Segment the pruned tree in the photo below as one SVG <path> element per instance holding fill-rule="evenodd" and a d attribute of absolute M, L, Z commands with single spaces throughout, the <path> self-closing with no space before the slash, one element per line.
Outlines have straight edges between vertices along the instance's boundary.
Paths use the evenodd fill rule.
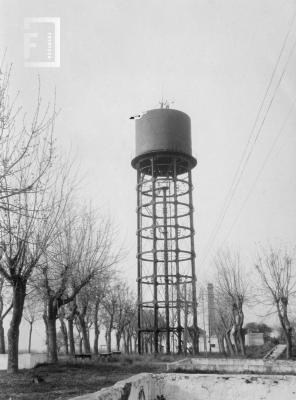
<path fill-rule="evenodd" d="M 135 309 L 134 305 L 135 305 L 134 297 L 128 285 L 124 281 L 118 287 L 117 294 L 118 298 L 117 305 L 117 311 L 116 311 L 114 324 L 115 328 L 116 343 L 117 351 L 120 351 L 120 343 L 126 329 L 132 321 L 134 316 Z M 125 346 L 127 349 L 127 343 L 125 340 Z M 128 337 L 126 339 L 130 340 Z"/>
<path fill-rule="evenodd" d="M 69 354 L 73 356 L 75 353 L 75 348 L 74 327 L 74 323 L 77 311 L 77 308 L 75 298 L 74 299 L 74 300 L 62 308 L 65 310 L 65 317 L 67 321 L 67 337 L 69 345 Z M 64 339 L 65 341 L 65 336 Z"/>
<path fill-rule="evenodd" d="M 233 340 L 236 353 L 240 353 L 245 356 L 245 349 L 243 333 L 244 316 L 244 312 L 243 308 L 247 300 L 248 291 L 248 287 L 246 279 L 244 275 L 238 252 L 231 254 L 230 251 L 219 251 L 214 260 L 216 268 L 216 285 L 217 295 L 219 299 L 223 299 L 223 303 L 231 306 L 233 326 Z"/>
<path fill-rule="evenodd" d="M 76 312 L 75 316 L 80 328 L 80 332 L 83 340 L 84 350 L 87 353 L 91 352 L 89 338 L 90 337 L 89 332 L 90 328 L 93 328 L 94 335 L 93 350 L 95 354 L 99 354 L 98 347 L 98 343 L 100 331 L 100 327 L 102 323 L 100 319 L 99 312 L 102 305 L 102 302 L 105 296 L 107 287 L 110 282 L 111 273 L 112 270 L 101 271 L 101 273 L 93 278 L 80 292 L 77 296 L 75 303 L 76 305 Z"/>
<path fill-rule="evenodd" d="M 115 327 L 115 319 L 119 301 L 118 294 L 118 290 L 120 290 L 120 286 L 118 283 L 117 285 L 111 286 L 111 285 L 106 289 L 106 293 L 103 300 L 102 305 L 102 310 L 101 314 L 102 322 L 104 326 L 105 330 L 105 336 L 107 348 L 107 352 L 111 352 L 112 346 L 112 332 Z"/>
<path fill-rule="evenodd" d="M 9 92 L 9 85 L 11 74 L 11 67 L 5 70 L 1 65 L 0 84 L 0 142 L 1 146 L 0 163 L 0 229 L 2 253 L 0 263 L 0 274 L 12 288 L 12 316 L 8 333 L 8 372 L 18 372 L 18 352 L 19 328 L 22 317 L 27 285 L 47 246 L 52 235 L 54 225 L 60 214 L 61 208 L 55 190 L 55 177 L 53 171 L 54 156 L 53 133 L 56 115 L 55 106 L 47 105 L 43 107 L 40 94 L 40 84 L 38 91 L 36 105 L 29 122 L 26 114 L 17 104 L 17 96 L 13 97 Z"/>
<path fill-rule="evenodd" d="M 91 284 L 84 286 L 78 294 L 76 300 L 77 310 L 76 315 L 76 319 L 82 339 L 85 354 L 89 354 L 91 351 L 90 347 L 89 332 L 89 323 L 92 310 L 92 297 L 91 295 L 92 291 Z"/>
<path fill-rule="evenodd" d="M 138 334 L 137 325 L 137 303 L 135 299 L 133 294 L 132 293 L 129 297 L 129 301 L 127 303 L 125 321 L 126 319 L 126 323 L 124 324 L 123 333 L 123 338 L 124 352 L 128 354 L 132 353 L 133 352 L 133 348 L 134 346 L 134 351 L 136 351 L 137 339 L 137 332 Z"/>
<path fill-rule="evenodd" d="M 37 190 L 30 193 L 19 193 L 18 195 L 6 198 L 6 205 L 7 209 L 3 212 L 0 211 L 0 221 L 2 233 L 2 244 L 4 251 L 0 264 L 0 273 L 10 285 L 12 289 L 12 316 L 8 333 L 8 372 L 17 372 L 18 368 L 18 351 L 19 329 L 23 313 L 23 310 L 27 287 L 35 270 L 40 263 L 46 249 L 52 239 L 55 225 L 59 218 L 63 210 L 62 203 L 53 195 L 51 197 L 47 191 L 47 187 L 39 189 L 37 184 Z M 19 212 L 15 211 L 19 206 Z"/>
<path fill-rule="evenodd" d="M 290 310 L 289 306 L 295 297 L 296 291 L 296 283 L 295 274 L 293 273 L 294 263 L 294 259 L 290 253 L 281 249 L 271 248 L 267 249 L 262 248 L 258 253 L 255 266 L 261 280 L 260 297 L 265 303 L 274 307 L 278 316 L 280 324 L 283 330 L 287 347 L 286 354 L 287 359 L 292 357 L 292 327 L 290 319 Z"/>
<path fill-rule="evenodd" d="M 56 321 L 59 309 L 64 306 L 74 301 L 79 292 L 93 279 L 108 270 L 118 260 L 118 253 L 114 254 L 112 251 L 113 237 L 112 227 L 110 222 L 102 219 L 97 221 L 92 211 L 83 211 L 75 213 L 73 210 L 68 210 L 61 223 L 57 228 L 57 234 L 55 239 L 47 253 L 43 263 L 39 270 L 39 275 L 38 286 L 42 293 L 46 304 L 46 322 L 48 341 L 48 347 L 49 359 L 52 363 L 57 361 L 56 337 Z"/>
<path fill-rule="evenodd" d="M 214 306 L 215 316 L 212 329 L 218 340 L 219 348 L 221 352 L 225 352 L 231 355 L 234 355 L 234 349 L 231 338 L 231 332 L 233 328 L 234 324 L 234 318 L 233 313 L 232 302 L 230 298 L 221 293 L 215 296 L 214 301 Z"/>

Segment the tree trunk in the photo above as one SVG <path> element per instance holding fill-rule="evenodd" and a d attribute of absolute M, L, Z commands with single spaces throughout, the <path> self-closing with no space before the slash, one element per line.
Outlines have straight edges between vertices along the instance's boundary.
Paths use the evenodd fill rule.
<path fill-rule="evenodd" d="M 159 336 L 159 349 L 154 349 L 155 352 L 159 352 L 162 353 L 163 351 L 163 346 L 162 344 L 163 340 L 163 336 L 161 333 Z M 186 351 L 188 350 L 184 348 L 185 353 Z"/>
<path fill-rule="evenodd" d="M 67 355 L 69 354 L 68 341 L 68 336 L 66 324 L 65 325 L 64 319 L 62 315 L 60 315 L 59 318 L 60 322 L 60 326 L 63 338 L 64 346 L 65 350 L 65 354 Z"/>
<path fill-rule="evenodd" d="M 73 318 L 69 318 L 68 321 L 68 330 L 69 348 L 69 353 L 71 356 L 75 355 L 75 348 L 74 335 Z"/>
<path fill-rule="evenodd" d="M 225 350 L 224 337 L 225 339 L 224 335 L 219 337 L 220 338 L 219 343 L 220 347 L 220 351 L 224 354 L 227 352 Z"/>
<path fill-rule="evenodd" d="M 100 334 L 98 318 L 98 314 L 100 303 L 99 299 L 97 299 L 95 305 L 93 314 L 94 332 L 94 341 L 93 350 L 95 355 L 98 355 L 99 353 L 98 348 L 99 334 Z"/>
<path fill-rule="evenodd" d="M 148 354 L 148 340 L 146 336 L 145 341 L 144 347 L 145 349 L 145 353 Z"/>
<path fill-rule="evenodd" d="M 89 339 L 87 332 L 87 327 L 85 322 L 84 315 L 80 314 L 79 313 L 78 318 L 81 331 L 82 339 L 83 339 L 84 351 L 87 354 L 91 353 Z"/>
<path fill-rule="evenodd" d="M 58 360 L 57 348 L 56 327 L 56 323 L 58 308 L 55 299 L 49 299 L 48 301 L 47 308 L 47 320 L 48 342 L 48 352 L 49 362 L 52 363 L 56 363 Z"/>
<path fill-rule="evenodd" d="M 53 319 L 48 319 L 48 346 L 49 362 L 52 363 L 56 363 L 58 360 L 57 348 L 56 331 L 56 320 L 55 318 Z"/>
<path fill-rule="evenodd" d="M 18 357 L 19 335 L 19 327 L 21 322 L 26 291 L 26 282 L 18 278 L 13 288 L 13 303 L 12 316 L 8 333 L 8 360 L 7 373 L 14 373 L 18 372 Z"/>
<path fill-rule="evenodd" d="M 47 355 L 49 358 L 49 354 L 48 349 L 49 349 L 48 342 L 49 341 L 48 338 L 48 322 L 46 310 L 43 314 L 43 320 L 45 325 L 45 329 L 46 337 L 45 342 L 47 350 Z"/>
<path fill-rule="evenodd" d="M 28 353 L 31 353 L 31 345 L 32 331 L 33 323 L 32 321 L 28 322 L 30 323 L 29 336 L 28 349 Z"/>
<path fill-rule="evenodd" d="M 292 330 L 291 328 L 286 331 L 284 331 L 284 333 L 286 341 L 287 348 L 286 349 L 286 358 L 289 359 L 292 357 Z"/>
<path fill-rule="evenodd" d="M 128 343 L 127 337 L 127 333 L 125 329 L 123 332 L 123 340 L 124 352 L 127 354 L 129 354 Z"/>
<path fill-rule="evenodd" d="M 99 353 L 98 348 L 98 344 L 100 331 L 98 326 L 97 323 L 95 323 L 94 328 L 94 343 L 93 350 L 95 355 L 98 355 Z"/>
<path fill-rule="evenodd" d="M 0 320 L 0 354 L 5 354 L 5 334 L 3 325 L 3 321 L 1 317 Z"/>
<path fill-rule="evenodd" d="M 132 344 L 132 339 L 131 334 L 128 334 L 128 343 L 129 353 L 133 353 Z"/>
<path fill-rule="evenodd" d="M 227 331 L 225 335 L 225 338 L 228 351 L 230 355 L 234 355 L 234 351 L 230 336 L 230 331 Z"/>
<path fill-rule="evenodd" d="M 238 331 L 237 333 L 237 329 L 236 327 L 232 335 L 233 339 L 233 343 L 235 352 L 235 354 L 239 354 L 238 338 L 237 335 Z"/>
<path fill-rule="evenodd" d="M 112 328 L 108 328 L 108 330 L 106 332 L 106 336 L 107 352 L 109 352 L 110 354 L 111 350 L 111 336 Z"/>
<path fill-rule="evenodd" d="M 242 330 L 240 327 L 237 333 L 238 340 L 240 347 L 241 353 L 244 357 L 245 355 L 245 347 L 243 337 Z"/>
<path fill-rule="evenodd" d="M 286 351 L 286 357 L 287 359 L 291 358 L 292 354 L 292 330 L 290 322 L 288 316 L 288 299 L 282 298 L 281 297 L 282 307 L 282 312 L 279 305 L 279 302 L 276 303 L 278 315 L 281 325 L 283 329 L 286 343 L 287 346 Z"/>
<path fill-rule="evenodd" d="M 223 353 L 225 354 L 224 338 L 222 335 L 218 335 L 217 338 L 218 340 L 219 352 L 223 354 Z"/>
<path fill-rule="evenodd" d="M 116 333 L 116 343 L 117 351 L 120 351 L 120 345 L 121 337 L 121 333 L 122 332 L 118 331 Z"/>

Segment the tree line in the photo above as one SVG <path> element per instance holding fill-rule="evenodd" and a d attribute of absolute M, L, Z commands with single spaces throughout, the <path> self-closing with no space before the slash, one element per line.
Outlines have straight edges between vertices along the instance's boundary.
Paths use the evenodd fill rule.
<path fill-rule="evenodd" d="M 98 339 L 102 320 L 105 327 L 109 350 L 111 346 L 111 331 L 116 328 L 116 338 L 118 348 L 122 336 L 125 341 L 125 347 L 130 348 L 132 332 L 126 327 L 126 321 L 134 318 L 134 309 L 135 305 L 132 294 L 126 284 L 115 280 L 116 266 L 122 257 L 122 248 L 118 245 L 116 235 L 110 219 L 100 215 L 90 206 L 81 206 L 76 198 L 77 189 L 76 178 L 71 161 L 66 161 L 59 154 L 54 136 L 54 130 L 57 114 L 55 104 L 44 104 L 41 97 L 40 82 L 37 90 L 36 103 L 33 113 L 27 114 L 18 104 L 18 94 L 14 98 L 10 91 L 12 68 L 1 63 L 0 72 L 0 278 L 0 354 L 5 352 L 5 335 L 3 322 L 9 313 L 11 318 L 7 334 L 8 372 L 17 372 L 19 347 L 20 325 L 23 318 L 30 324 L 30 351 L 33 324 L 41 315 L 45 325 L 47 349 L 50 363 L 57 361 L 57 321 L 59 320 L 66 351 L 71 355 L 75 352 L 74 331 L 78 331 L 86 353 L 90 352 L 89 333 L 91 326 L 94 330 L 93 351 L 98 354 Z"/>
<path fill-rule="evenodd" d="M 214 313 L 215 317 L 212 329 L 218 340 L 220 351 L 233 355 L 238 354 L 245 355 L 244 331 L 245 306 L 256 306 L 260 305 L 264 315 L 276 315 L 281 328 L 283 338 L 286 344 L 286 358 L 292 358 L 293 332 L 293 319 L 295 315 L 293 311 L 296 291 L 295 266 L 295 251 L 273 247 L 265 248 L 261 247 L 257 252 L 254 263 L 254 268 L 247 273 L 238 253 L 234 253 L 227 250 L 219 251 L 213 260 L 216 270 L 215 284 Z"/>

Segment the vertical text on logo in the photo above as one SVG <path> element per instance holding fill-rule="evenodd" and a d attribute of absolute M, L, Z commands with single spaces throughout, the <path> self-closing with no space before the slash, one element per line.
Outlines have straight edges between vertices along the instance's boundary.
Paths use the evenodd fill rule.
<path fill-rule="evenodd" d="M 56 17 L 33 17 L 24 19 L 24 67 L 60 67 L 60 18 Z"/>

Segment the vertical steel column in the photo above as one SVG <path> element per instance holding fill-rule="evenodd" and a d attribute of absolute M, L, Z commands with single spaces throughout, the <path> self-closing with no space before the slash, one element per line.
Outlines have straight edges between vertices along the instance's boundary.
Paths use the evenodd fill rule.
<path fill-rule="evenodd" d="M 152 189 L 152 213 L 153 245 L 153 280 L 154 288 L 153 293 L 154 299 L 153 297 L 154 309 L 154 352 L 158 354 L 158 294 L 158 288 L 157 271 L 158 267 L 157 252 L 157 226 L 156 203 L 156 189 L 155 184 L 156 178 L 155 163 L 152 155 L 151 162 Z"/>
<path fill-rule="evenodd" d="M 168 265 L 168 242 L 167 219 L 167 193 L 168 187 L 163 187 L 163 225 L 164 247 L 164 272 L 165 278 L 164 276 L 165 284 L 165 309 L 166 331 L 166 353 L 169 354 L 170 352 L 170 330 L 169 307 L 169 288 Z"/>
<path fill-rule="evenodd" d="M 187 284 L 185 281 L 183 285 L 184 287 L 184 339 L 184 354 L 186 357 L 187 353 L 187 349 L 188 335 L 188 310 L 187 291 Z"/>
<path fill-rule="evenodd" d="M 138 303 L 137 312 L 138 330 L 137 334 L 138 340 L 138 353 L 142 355 L 141 336 L 141 325 L 142 303 L 141 283 L 142 271 L 142 262 L 140 256 L 142 250 L 140 228 L 141 230 L 141 208 L 140 210 L 141 202 L 141 187 L 140 189 L 141 181 L 141 172 L 138 166 L 137 173 L 137 295 Z"/>
<path fill-rule="evenodd" d="M 177 158 L 174 156 L 173 178 L 174 188 L 174 214 L 175 236 L 175 247 L 176 283 L 177 300 L 176 304 L 177 308 L 177 326 L 178 348 L 178 354 L 182 353 L 182 336 L 181 315 L 180 292 L 180 282 L 179 259 L 179 252 L 178 217 L 178 209 L 177 176 Z"/>
<path fill-rule="evenodd" d="M 193 351 L 196 355 L 199 351 L 199 344 L 198 342 L 199 338 L 197 320 L 197 311 L 196 288 L 196 284 L 195 261 L 195 257 L 196 257 L 194 245 L 194 233 L 195 235 L 194 228 L 193 212 L 192 183 L 192 175 L 191 170 L 192 169 L 188 168 L 189 188 L 189 196 L 190 218 L 190 226 L 192 230 L 190 238 L 191 244 L 191 251 L 192 257 L 191 261 L 192 267 L 192 301 L 193 323 L 194 336 L 193 345 Z"/>

